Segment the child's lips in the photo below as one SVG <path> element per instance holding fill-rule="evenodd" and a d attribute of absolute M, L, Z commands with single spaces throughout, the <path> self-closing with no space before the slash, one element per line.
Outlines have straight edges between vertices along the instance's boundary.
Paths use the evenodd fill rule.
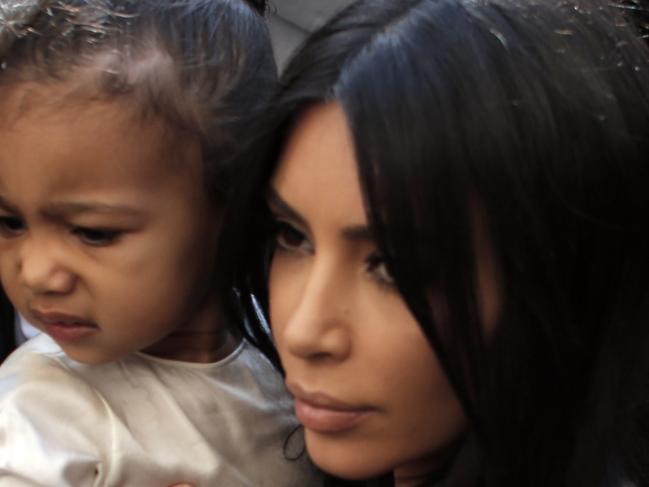
<path fill-rule="evenodd" d="M 82 317 L 66 313 L 50 311 L 46 312 L 35 310 L 31 310 L 31 314 L 34 318 L 35 324 L 40 324 L 44 331 L 56 341 L 68 342 L 80 339 L 86 337 L 99 331 L 99 327 L 93 322 Z"/>
<path fill-rule="evenodd" d="M 31 309 L 31 314 L 35 319 L 38 322 L 45 324 L 77 325 L 82 326 L 89 326 L 96 327 L 97 325 L 92 321 L 79 316 L 67 313 L 55 311 L 40 311 L 36 309 Z"/>

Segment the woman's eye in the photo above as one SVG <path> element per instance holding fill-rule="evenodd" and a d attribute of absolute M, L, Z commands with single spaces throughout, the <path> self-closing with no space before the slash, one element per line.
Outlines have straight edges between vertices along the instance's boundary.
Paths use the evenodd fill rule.
<path fill-rule="evenodd" d="M 121 231 L 112 229 L 103 229 L 83 227 L 73 227 L 72 233 L 78 237 L 82 242 L 91 246 L 105 246 L 114 243 L 122 233 Z"/>
<path fill-rule="evenodd" d="M 274 232 L 275 238 L 276 248 L 280 250 L 294 252 L 312 252 L 312 247 L 306 235 L 291 224 L 282 220 L 277 220 L 275 223 L 275 228 Z"/>
<path fill-rule="evenodd" d="M 381 286 L 392 287 L 394 286 L 394 280 L 388 269 L 382 256 L 377 253 L 373 253 L 366 260 L 366 273 Z"/>
<path fill-rule="evenodd" d="M 25 224 L 22 219 L 16 217 L 8 216 L 2 216 L 0 219 L 0 235 L 7 237 L 11 237 L 16 236 L 22 233 L 25 228 Z"/>

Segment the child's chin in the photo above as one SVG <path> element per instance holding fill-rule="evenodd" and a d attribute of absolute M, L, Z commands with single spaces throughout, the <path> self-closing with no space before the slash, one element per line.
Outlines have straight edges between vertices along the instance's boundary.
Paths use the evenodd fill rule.
<path fill-rule="evenodd" d="M 66 344 L 59 343 L 59 345 L 68 357 L 77 362 L 88 365 L 99 365 L 116 361 L 123 357 L 125 353 L 118 353 L 111 351 L 107 351 L 89 347 L 73 346 Z"/>

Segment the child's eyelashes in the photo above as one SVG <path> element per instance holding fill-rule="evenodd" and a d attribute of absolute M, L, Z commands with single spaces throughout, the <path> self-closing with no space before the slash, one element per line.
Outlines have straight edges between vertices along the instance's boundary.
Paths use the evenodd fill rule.
<path fill-rule="evenodd" d="M 104 228 L 69 225 L 70 233 L 79 239 L 83 244 L 91 246 L 105 246 L 115 243 L 124 232 L 120 230 L 112 228 Z M 0 216 L 0 237 L 5 238 L 11 238 L 21 236 L 27 228 L 26 223 L 20 217 L 8 216 Z"/>
<path fill-rule="evenodd" d="M 365 261 L 366 263 L 366 272 L 378 285 L 390 288 L 394 288 L 394 280 L 386 265 L 383 257 L 379 253 L 375 252 L 367 257 Z"/>
<path fill-rule="evenodd" d="M 74 226 L 72 229 L 72 233 L 79 238 L 80 241 L 85 244 L 91 246 L 107 246 L 116 242 L 123 233 L 121 230 L 105 228 L 95 228 L 78 226 Z"/>
<path fill-rule="evenodd" d="M 313 245 L 303 231 L 288 221 L 281 219 L 275 219 L 273 222 L 273 236 L 276 250 L 289 252 L 302 253 L 313 253 Z"/>
<path fill-rule="evenodd" d="M 0 216 L 0 236 L 8 238 L 20 235 L 25 230 L 25 225 L 22 219 L 17 217 L 11 216 Z"/>

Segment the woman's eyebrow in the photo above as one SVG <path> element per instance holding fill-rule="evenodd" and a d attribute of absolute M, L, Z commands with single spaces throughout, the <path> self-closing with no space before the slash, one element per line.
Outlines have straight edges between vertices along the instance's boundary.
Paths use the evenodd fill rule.
<path fill-rule="evenodd" d="M 309 226 L 305 218 L 300 215 L 298 211 L 293 208 L 290 204 L 285 201 L 273 187 L 269 187 L 267 191 L 266 199 L 269 207 L 274 211 L 281 214 L 281 215 L 291 219 L 308 229 Z"/>
<path fill-rule="evenodd" d="M 360 224 L 362 225 L 355 225 L 346 227 L 341 230 L 341 236 L 347 240 L 353 241 L 374 242 L 374 237 L 372 232 L 370 228 L 366 225 Z"/>
<path fill-rule="evenodd" d="M 290 204 L 285 201 L 273 187 L 269 187 L 266 198 L 268 206 L 277 213 L 294 221 L 309 231 L 309 225 L 305 218 L 300 215 L 298 211 L 293 208 Z M 374 236 L 370 228 L 365 224 L 347 226 L 340 230 L 340 236 L 346 240 L 353 241 L 374 242 Z"/>

